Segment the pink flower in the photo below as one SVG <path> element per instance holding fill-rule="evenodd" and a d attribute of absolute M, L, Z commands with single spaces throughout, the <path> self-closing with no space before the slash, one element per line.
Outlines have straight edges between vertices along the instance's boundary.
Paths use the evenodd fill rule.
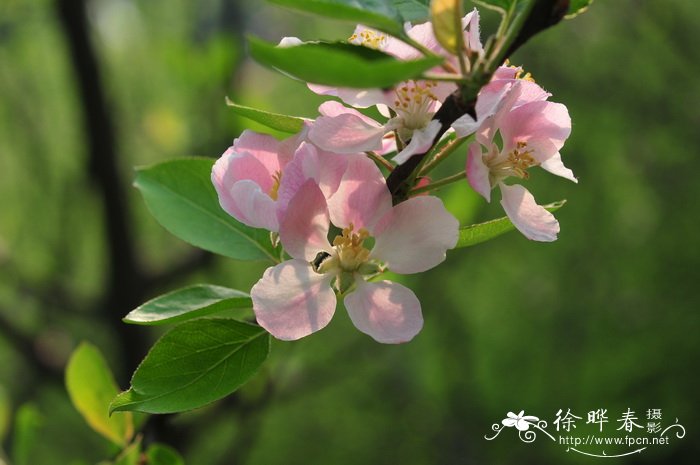
<path fill-rule="evenodd" d="M 551 95 L 534 82 L 528 75 L 521 77 L 522 69 L 518 67 L 502 66 L 497 69 L 489 83 L 481 89 L 478 95 L 475 107 L 476 119 L 468 114 L 463 115 L 451 125 L 458 137 L 465 137 L 474 133 L 491 117 L 497 112 L 504 102 L 504 98 L 511 90 L 515 84 L 519 83 L 520 89 L 515 100 L 510 102 L 511 110 L 529 102 L 548 100 Z"/>
<path fill-rule="evenodd" d="M 527 179 L 529 167 L 539 166 L 552 173 L 577 182 L 572 172 L 563 165 L 559 152 L 571 131 L 571 122 L 565 105 L 542 100 L 529 102 L 516 107 L 516 103 L 522 98 L 523 82 L 516 82 L 505 98 L 499 110 L 482 125 L 476 136 L 476 141 L 469 146 L 466 168 L 467 178 L 472 188 L 490 202 L 490 191 L 498 185 L 502 194 L 501 204 L 512 223 L 529 239 L 540 241 L 555 241 L 559 230 L 559 224 L 552 214 L 536 203 L 533 196 L 523 186 L 506 184 L 504 180 L 510 177 Z M 493 140 L 498 131 L 503 142 L 501 147 Z"/>
<path fill-rule="evenodd" d="M 395 131 L 405 146 L 394 158 L 395 162 L 401 164 L 413 155 L 428 150 L 442 127 L 440 122 L 432 119 L 443 100 L 457 88 L 454 83 L 414 80 L 404 82 L 389 90 L 336 88 L 309 84 L 310 89 L 322 95 L 337 96 L 350 105 L 361 108 L 375 105 L 383 116 L 390 118 L 383 124 L 334 102 L 332 106 L 325 104 L 318 109 L 321 115 L 311 127 L 308 138 L 323 149 L 341 153 L 360 151 L 386 151 L 384 135 Z M 351 43 L 381 50 L 403 60 L 411 60 L 421 57 L 421 52 L 399 40 L 363 26 L 358 26 L 350 39 Z M 457 59 L 442 48 L 434 36 L 430 22 L 407 28 L 407 34 L 428 49 L 456 63 Z M 479 37 L 478 13 L 475 9 L 463 18 L 465 44 L 474 53 L 484 53 Z M 438 66 L 434 72 L 442 71 Z"/>
<path fill-rule="evenodd" d="M 344 297 L 344 302 L 352 321 L 359 330 L 384 343 L 399 343 L 409 341 L 419 332 L 423 324 L 420 304 L 413 292 L 400 284 L 387 281 L 370 282 L 365 281 L 386 269 L 402 274 L 422 272 L 436 266 L 445 259 L 446 250 L 455 247 L 458 236 L 458 223 L 438 198 L 430 196 L 414 197 L 394 207 L 382 174 L 370 159 L 355 157 L 350 160 L 337 192 L 327 200 L 313 180 L 307 180 L 292 199 L 280 226 L 280 240 L 292 259 L 268 269 L 250 291 L 258 323 L 279 339 L 296 340 L 321 329 L 330 322 L 336 308 L 336 290 Z M 331 223 L 341 229 L 329 243 L 328 237 Z"/>
<path fill-rule="evenodd" d="M 222 156 L 214 165 L 212 171 L 212 181 L 216 189 L 222 208 L 239 221 L 251 227 L 262 228 L 275 232 L 279 231 L 279 220 L 283 216 L 289 201 L 306 179 L 313 178 L 328 198 L 337 188 L 347 163 L 348 156 L 366 156 L 355 154 L 345 156 L 329 153 L 318 149 L 304 140 L 306 134 L 306 130 L 283 141 L 279 141 L 271 136 L 246 130 Z"/>

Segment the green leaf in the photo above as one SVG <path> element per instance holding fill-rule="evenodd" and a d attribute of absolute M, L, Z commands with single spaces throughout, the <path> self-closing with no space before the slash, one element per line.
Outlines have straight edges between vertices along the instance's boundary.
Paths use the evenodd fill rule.
<path fill-rule="evenodd" d="M 110 417 L 108 413 L 108 407 L 111 401 L 119 391 L 106 362 L 97 348 L 88 343 L 82 342 L 71 356 L 66 369 L 65 380 L 68 393 L 73 404 L 93 430 L 119 446 L 125 446 L 131 438 L 134 431 L 131 412 Z"/>
<path fill-rule="evenodd" d="M 460 51 L 463 42 L 461 20 L 462 4 L 461 0 L 433 0 L 431 3 L 431 19 L 433 26 L 435 37 L 445 50 L 449 51 L 454 54 Z"/>
<path fill-rule="evenodd" d="M 195 285 L 177 290 L 150 300 L 129 313 L 123 320 L 127 323 L 147 325 L 156 325 L 172 323 L 192 319 L 222 311 L 237 308 L 252 308 L 252 301 L 249 295 L 240 291 L 212 285 Z"/>
<path fill-rule="evenodd" d="M 114 465 L 139 465 L 141 462 L 141 444 L 139 439 L 124 449 L 118 456 L 114 462 Z"/>
<path fill-rule="evenodd" d="M 40 429 L 44 420 L 37 407 L 31 403 L 27 403 L 20 406 L 15 415 L 15 419 L 12 440 L 12 465 L 31 465 L 30 461 L 32 453 L 38 442 Z"/>
<path fill-rule="evenodd" d="M 565 17 L 565 19 L 570 19 L 586 11 L 593 1 L 594 0 L 570 0 L 569 8 Z"/>
<path fill-rule="evenodd" d="M 358 23 L 395 35 L 403 34 L 402 20 L 397 9 L 389 1 L 383 0 L 268 0 L 272 3 L 292 9 L 334 19 Z"/>
<path fill-rule="evenodd" d="M 184 465 L 184 460 L 174 448 L 163 444 L 151 444 L 146 452 L 147 462 L 150 465 Z"/>
<path fill-rule="evenodd" d="M 268 259 L 276 262 L 279 255 L 271 245 L 269 233 L 261 229 L 254 229 L 240 223 L 223 211 L 219 204 L 218 197 L 211 180 L 211 170 L 215 160 L 204 158 L 187 158 L 168 161 L 147 167 L 137 169 L 137 174 L 134 184 L 141 192 L 148 208 L 158 222 L 173 234 L 186 242 L 209 251 L 236 259 L 245 260 Z"/>
<path fill-rule="evenodd" d="M 518 0 L 472 0 L 477 4 L 489 9 L 495 10 L 503 14 L 509 11 L 514 4 L 518 2 Z"/>
<path fill-rule="evenodd" d="M 404 21 L 417 22 L 422 22 L 427 20 L 430 14 L 428 4 L 428 0 L 394 0 L 393 3 L 395 7 Z"/>
<path fill-rule="evenodd" d="M 133 410 L 151 413 L 165 413 L 180 412 L 200 407 L 219 399 L 233 392 L 252 377 L 268 356 L 270 341 L 268 333 L 261 327 L 228 319 L 199 319 L 186 322 L 174 328 L 157 341 L 133 375 L 130 389 L 114 398 L 109 411 Z"/>
<path fill-rule="evenodd" d="M 469 247 L 495 238 L 505 233 L 515 229 L 514 224 L 506 217 L 501 218 L 482 223 L 460 228 L 458 242 L 455 248 Z M 567 200 L 563 200 L 543 206 L 549 211 L 552 212 L 557 210 L 565 204 Z"/>
<path fill-rule="evenodd" d="M 438 57 L 425 58 L 411 61 L 400 61 L 385 53 L 366 47 L 345 43 L 308 43 L 287 47 L 278 47 L 254 37 L 249 37 L 250 53 L 256 60 L 265 65 L 279 70 L 301 80 L 314 83 L 333 86 L 355 88 L 387 88 L 399 82 L 419 77 L 421 73 L 439 64 L 442 59 Z"/>
<path fill-rule="evenodd" d="M 227 97 L 225 102 L 237 114 L 257 122 L 275 130 L 292 134 L 300 132 L 303 127 L 305 119 L 304 118 L 274 113 L 236 104 Z"/>

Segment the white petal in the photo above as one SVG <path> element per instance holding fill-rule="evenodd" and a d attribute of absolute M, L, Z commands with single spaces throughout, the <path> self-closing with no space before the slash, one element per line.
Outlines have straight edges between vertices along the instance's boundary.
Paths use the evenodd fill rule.
<path fill-rule="evenodd" d="M 432 196 L 417 196 L 397 205 L 380 220 L 373 232 L 376 242 L 370 256 L 385 262 L 391 271 L 402 274 L 418 273 L 433 268 L 445 259 L 447 250 L 454 247 L 458 239 L 459 222 L 447 211 L 439 198 Z"/>
<path fill-rule="evenodd" d="M 574 183 L 578 183 L 578 179 L 574 176 L 573 171 L 565 167 L 561 159 L 560 153 L 556 153 L 555 155 L 549 158 L 540 164 L 542 168 L 551 173 L 569 180 L 573 181 Z"/>
<path fill-rule="evenodd" d="M 253 307 L 258 323 L 275 337 L 284 340 L 295 340 L 308 335 L 326 326 L 330 321 L 334 313 L 336 305 L 335 293 L 330 286 L 331 275 L 321 275 L 314 272 L 309 264 L 301 260 L 289 260 L 266 270 L 262 277 L 251 289 Z"/>
<path fill-rule="evenodd" d="M 357 289 L 345 297 L 344 302 L 351 319 L 356 327 L 361 331 L 369 335 L 379 342 L 396 344 L 410 341 L 422 329 L 423 321 L 420 304 L 413 291 L 399 284 L 388 281 L 372 283 L 365 282 L 362 278 L 357 278 Z"/>
<path fill-rule="evenodd" d="M 499 183 L 502 194 L 501 204 L 510 220 L 519 231 L 529 239 L 537 241 L 550 242 L 556 240 L 559 229 L 559 224 L 553 215 L 544 208 L 536 203 L 533 196 L 523 187 L 519 185 L 515 185 L 509 186 L 503 183 Z"/>
<path fill-rule="evenodd" d="M 434 139 L 441 129 L 441 123 L 437 120 L 431 120 L 425 128 L 414 131 L 408 145 L 399 153 L 393 158 L 394 163 L 401 164 L 408 160 L 413 155 L 419 153 L 424 153 L 432 146 Z"/>

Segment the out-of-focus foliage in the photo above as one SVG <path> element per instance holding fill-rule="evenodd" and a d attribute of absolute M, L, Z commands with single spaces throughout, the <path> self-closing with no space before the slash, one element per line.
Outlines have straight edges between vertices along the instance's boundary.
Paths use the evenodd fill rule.
<path fill-rule="evenodd" d="M 231 399 L 147 427 L 184 455 L 188 464 L 515 463 L 579 463 L 579 459 L 547 443 L 524 444 L 509 436 L 490 443 L 482 437 L 509 411 L 525 411 L 551 421 L 560 407 L 584 416 L 588 410 L 607 408 L 612 421 L 629 407 L 639 413 L 662 407 L 666 424 L 677 418 L 690 430 L 687 437 L 618 462 L 693 464 L 700 451 L 691 434 L 700 412 L 696 401 L 699 313 L 700 249 L 697 245 L 699 183 L 691 176 L 700 170 L 698 48 L 699 9 L 691 1 L 645 2 L 621 0 L 594 2 L 587 12 L 532 39 L 511 61 L 526 68 L 573 115 L 573 133 L 561 154 L 580 180 L 579 186 L 533 172 L 529 186 L 539 201 L 569 200 L 557 214 L 562 229 L 558 242 L 538 245 L 514 234 L 449 254 L 447 263 L 431 272 L 403 279 L 421 298 L 426 325 L 410 345 L 381 346 L 356 331 L 342 310 L 325 330 L 295 343 L 273 343 L 270 364 Z M 125 332 L 155 340 L 159 329 L 124 325 L 116 315 L 105 314 L 101 303 L 107 263 L 103 208 L 87 170 L 80 100 L 64 37 L 51 0 L 9 1 L 0 4 L 0 223 L 0 379 L 11 400 L 13 426 L 3 448 L 16 464 L 95 463 L 115 453 L 71 407 L 60 374 L 73 348 L 84 338 L 99 346 L 124 389 L 129 366 L 120 343 Z M 132 167 L 190 155 L 218 157 L 250 122 L 236 115 L 223 103 L 226 94 L 239 104 L 313 118 L 321 98 L 310 93 L 304 85 L 262 68 L 243 56 L 242 33 L 252 33 L 271 42 L 293 35 L 305 40 L 347 38 L 353 29 L 351 24 L 317 20 L 255 1 L 92 0 L 88 3 L 91 32 L 117 133 L 120 173 L 126 186 L 133 178 Z M 137 190 L 129 189 L 127 201 L 140 264 L 153 275 L 168 270 L 193 249 L 164 230 L 149 214 Z M 204 282 L 248 290 L 267 265 L 263 262 L 242 263 L 221 258 L 152 288 L 145 299 L 186 284 Z M 502 216 L 497 203 L 488 206 L 463 184 L 440 192 L 464 224 Z M 18 418 L 40 434 L 41 448 L 17 432 Z M 484 11 L 486 32 L 497 13 Z M 462 154 L 453 164 L 436 170 L 460 169 Z"/>

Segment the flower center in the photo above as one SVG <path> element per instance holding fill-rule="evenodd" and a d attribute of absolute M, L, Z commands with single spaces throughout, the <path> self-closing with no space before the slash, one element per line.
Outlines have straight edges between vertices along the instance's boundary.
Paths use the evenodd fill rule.
<path fill-rule="evenodd" d="M 354 44 L 363 46 L 374 49 L 380 49 L 385 43 L 387 39 L 386 35 L 378 33 L 377 32 L 365 29 L 358 34 L 353 34 L 348 40 L 349 42 Z"/>
<path fill-rule="evenodd" d="M 268 193 L 269 197 L 273 200 L 277 200 L 278 198 L 278 192 L 280 185 L 281 179 L 281 175 L 282 177 L 281 171 L 276 171 L 273 175 L 272 177 L 274 182 L 269 192 Z"/>
<path fill-rule="evenodd" d="M 531 154 L 533 150 L 527 150 L 527 143 L 522 141 L 517 143 L 516 148 L 504 154 L 500 154 L 497 150 L 491 154 L 488 155 L 485 161 L 491 172 L 494 182 L 510 176 L 515 176 L 526 180 L 529 176 L 527 169 L 538 164 Z"/>
<path fill-rule="evenodd" d="M 353 231 L 354 227 L 351 223 L 348 227 L 343 229 L 341 234 L 336 236 L 333 241 L 333 245 L 337 253 L 340 268 L 345 271 L 355 271 L 363 264 L 368 261 L 370 252 L 368 249 L 363 246 L 364 240 L 369 237 L 369 233 L 366 229 L 362 228 L 355 233 Z"/>

